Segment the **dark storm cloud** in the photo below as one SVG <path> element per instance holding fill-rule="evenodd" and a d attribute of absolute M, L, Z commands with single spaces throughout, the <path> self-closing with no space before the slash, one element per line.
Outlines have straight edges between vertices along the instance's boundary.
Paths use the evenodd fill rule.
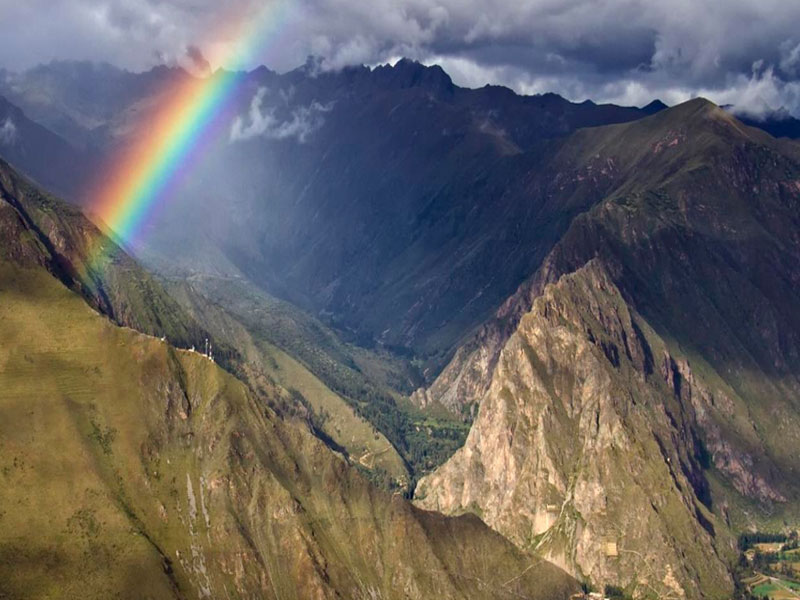
<path fill-rule="evenodd" d="M 404 56 L 442 64 L 460 84 L 502 83 L 526 93 L 558 91 L 577 101 L 586 98 L 640 104 L 658 96 L 671 103 L 702 93 L 721 103 L 733 103 L 753 111 L 784 105 L 800 117 L 800 2 L 769 0 L 492 0 L 279 0 L 269 19 L 279 33 L 266 33 L 262 53 L 247 58 L 252 65 L 258 61 L 280 70 L 299 65 L 309 53 L 320 56 L 328 69 L 356 63 L 373 64 Z M 152 64 L 154 55 L 168 61 L 194 61 L 185 54 L 188 47 L 200 50 L 216 68 L 215 60 L 233 40 L 214 37 L 230 13 L 255 15 L 270 3 L 254 0 L 173 0 L 25 0 L 0 0 L 0 20 L 16 24 L 0 38 L 0 60 L 5 68 L 22 68 L 53 58 L 91 58 L 141 70 Z"/>

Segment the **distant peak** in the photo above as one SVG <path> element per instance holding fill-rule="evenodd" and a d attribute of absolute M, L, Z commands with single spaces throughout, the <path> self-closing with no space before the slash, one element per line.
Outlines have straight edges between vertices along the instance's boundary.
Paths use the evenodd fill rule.
<path fill-rule="evenodd" d="M 685 102 L 684 105 L 706 106 L 710 107 L 717 108 L 717 105 L 708 99 L 704 97 L 699 96 Z"/>
<path fill-rule="evenodd" d="M 376 68 L 375 72 L 391 80 L 394 85 L 401 88 L 422 87 L 441 92 L 452 92 L 454 85 L 449 75 L 438 65 L 427 66 L 415 60 L 403 57 L 392 66 L 388 65 Z"/>
<path fill-rule="evenodd" d="M 679 115 L 683 118 L 688 118 L 693 115 L 708 115 L 717 112 L 721 112 L 725 114 L 716 104 L 705 98 L 701 97 L 697 97 L 663 110 L 663 114 Z"/>
<path fill-rule="evenodd" d="M 651 102 L 642 108 L 641 110 L 648 114 L 654 114 L 663 110 L 664 110 L 670 107 L 659 99 L 656 99 Z"/>
<path fill-rule="evenodd" d="M 274 71 L 262 64 L 257 67 L 251 71 L 250 70 L 250 75 L 260 77 L 271 76 L 276 74 Z"/>

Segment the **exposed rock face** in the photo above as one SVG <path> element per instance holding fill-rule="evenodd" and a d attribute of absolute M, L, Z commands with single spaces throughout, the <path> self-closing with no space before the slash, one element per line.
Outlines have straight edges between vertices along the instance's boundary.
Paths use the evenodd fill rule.
<path fill-rule="evenodd" d="M 669 353 L 665 351 L 661 368 L 661 373 L 668 385 L 682 402 L 686 404 L 690 403 L 694 409 L 697 422 L 703 433 L 703 442 L 714 466 L 733 486 L 742 496 L 758 501 L 766 505 L 773 503 L 786 503 L 789 499 L 782 493 L 759 472 L 754 463 L 754 458 L 745 448 L 737 447 L 736 440 L 729 438 L 723 428 L 725 421 L 735 420 L 737 416 L 737 404 L 741 405 L 742 401 L 738 397 L 736 402 L 723 391 L 718 389 L 713 393 L 700 378 L 696 377 L 686 359 L 675 360 Z M 756 428 L 751 421 L 744 424 L 745 432 L 756 437 Z M 763 455 L 767 450 L 760 443 L 757 447 L 758 454 Z"/>
<path fill-rule="evenodd" d="M 493 317 L 481 326 L 475 336 L 459 347 L 447 365 L 429 387 L 416 390 L 411 399 L 421 407 L 437 402 L 455 414 L 467 420 L 474 419 L 480 401 L 489 386 L 500 352 L 522 317 L 531 307 L 535 298 L 539 296 L 547 283 L 554 282 L 561 273 L 569 271 L 557 262 L 560 257 L 557 247 L 544 261 L 535 274 L 504 302 Z"/>
<path fill-rule="evenodd" d="M 632 585 L 637 596 L 652 592 L 683 597 L 723 597 L 731 591 L 722 551 L 728 541 L 706 503 L 710 502 L 702 466 L 693 405 L 681 402 L 653 361 L 664 352 L 664 344 L 628 307 L 602 266 L 594 262 L 545 289 L 504 347 L 465 446 L 437 472 L 418 483 L 417 502 L 424 507 L 452 513 L 473 512 L 522 547 L 533 548 L 576 575 L 598 583 Z"/>
<path fill-rule="evenodd" d="M 634 123 L 581 131 L 565 141 L 554 164 L 580 172 L 581 162 L 615 164 L 614 174 L 608 182 L 582 193 L 603 195 L 587 211 L 577 216 L 537 269 L 454 356 L 437 380 L 417 397 L 440 402 L 457 413 L 472 414 L 470 406 L 485 390 L 499 351 L 545 285 L 578 268 L 597 255 L 605 258 L 624 296 L 635 304 L 650 320 L 663 325 L 688 345 L 703 346 L 695 338 L 702 329 L 707 346 L 699 349 L 708 358 L 724 362 L 752 345 L 757 368 L 778 369 L 796 379 L 800 325 L 790 305 L 800 284 L 800 268 L 797 209 L 800 198 L 800 151 L 796 145 L 773 140 L 759 131 L 749 129 L 707 101 L 698 99 Z M 720 341 L 719 327 L 742 330 Z M 760 322 L 741 316 L 758 313 Z M 792 381 L 792 394 L 800 390 Z"/>

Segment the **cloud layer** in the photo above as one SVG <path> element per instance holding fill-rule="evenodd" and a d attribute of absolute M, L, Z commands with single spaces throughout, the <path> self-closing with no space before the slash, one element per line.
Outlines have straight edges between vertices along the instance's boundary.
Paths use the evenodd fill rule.
<path fill-rule="evenodd" d="M 13 144 L 17 138 L 17 128 L 11 117 L 7 117 L 0 126 L 0 144 L 9 145 Z"/>
<path fill-rule="evenodd" d="M 442 64 L 458 83 L 476 86 L 489 82 L 505 84 L 521 92 L 557 91 L 577 101 L 587 98 L 641 105 L 657 96 L 671 103 L 702 93 L 719 102 L 732 102 L 752 112 L 784 106 L 800 117 L 800 32 L 800 3 L 775 0 L 509 0 L 233 0 L 223 3 L 213 0 L 25 0 L 0 0 L 0 20 L 16 24 L 0 38 L 0 61 L 6 68 L 18 69 L 55 58 L 82 58 L 104 60 L 133 69 L 144 69 L 159 61 L 191 61 L 191 66 L 202 67 L 197 58 L 207 57 L 213 67 L 237 45 L 229 26 L 232 15 L 263 24 L 258 42 L 236 56 L 248 66 L 263 63 L 282 71 L 301 64 L 310 53 L 321 57 L 327 69 L 355 63 L 377 64 L 401 56 Z"/>
<path fill-rule="evenodd" d="M 232 126 L 230 136 L 230 141 L 241 141 L 260 136 L 266 138 L 280 140 L 292 138 L 301 143 L 305 142 L 309 136 L 324 124 L 323 114 L 329 111 L 331 107 L 314 101 L 308 106 L 294 108 L 285 120 L 276 116 L 276 107 L 264 107 L 264 99 L 268 89 L 261 87 L 251 101 L 247 117 L 237 117 Z"/>

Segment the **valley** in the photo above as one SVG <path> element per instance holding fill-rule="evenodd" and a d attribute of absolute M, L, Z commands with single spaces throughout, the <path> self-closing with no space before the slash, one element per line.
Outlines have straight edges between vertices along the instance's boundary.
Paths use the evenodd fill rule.
<path fill-rule="evenodd" d="M 84 228 L 84 236 L 101 235 L 89 223 L 52 198 L 40 197 L 8 168 L 4 166 L 0 221 L 5 240 L 0 278 L 0 334 L 6 342 L 0 351 L 0 478 L 0 594 L 6 597 L 160 598 L 249 597 L 300 598 L 401 598 L 407 589 L 418 597 L 471 598 L 524 596 L 545 599 L 568 596 L 578 584 L 560 570 L 521 552 L 475 518 L 449 518 L 419 510 L 400 498 L 376 489 L 315 437 L 304 423 L 282 418 L 271 407 L 292 394 L 269 380 L 252 389 L 199 353 L 176 348 L 163 339 L 115 324 L 92 307 L 92 299 L 70 289 L 49 271 L 41 239 L 24 233 L 13 190 L 24 190 L 27 209 L 72 216 L 71 223 Z M 47 238 L 53 251 L 68 232 L 54 221 Z M 78 253 L 70 258 L 76 272 L 85 272 Z M 172 316 L 193 322 L 180 310 Z"/>

